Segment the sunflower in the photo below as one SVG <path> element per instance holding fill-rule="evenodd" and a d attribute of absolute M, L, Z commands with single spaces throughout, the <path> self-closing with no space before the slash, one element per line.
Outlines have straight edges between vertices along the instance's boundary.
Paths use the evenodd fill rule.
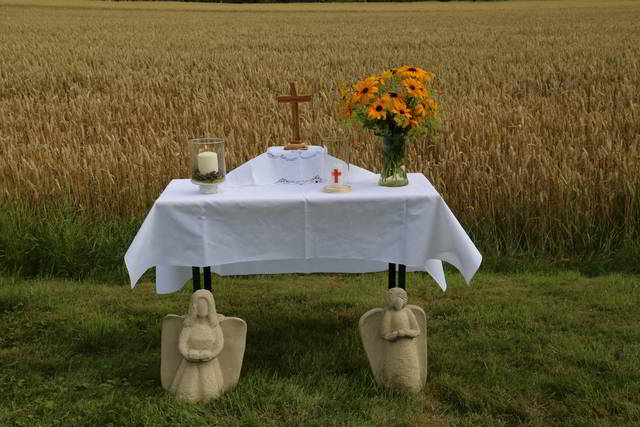
<path fill-rule="evenodd" d="M 421 117 L 425 115 L 426 113 L 426 108 L 427 108 L 424 102 L 419 102 L 414 108 L 414 115 L 417 117 Z"/>
<path fill-rule="evenodd" d="M 409 77 L 427 82 L 433 80 L 434 74 L 420 68 L 414 67 L 401 67 L 400 73 Z"/>
<path fill-rule="evenodd" d="M 342 116 L 348 118 L 352 117 L 353 112 L 353 108 L 351 103 L 345 103 L 341 105 L 340 112 Z"/>
<path fill-rule="evenodd" d="M 384 103 L 381 99 L 379 99 L 368 107 L 368 118 L 375 120 L 386 119 L 387 113 L 384 107 Z"/>
<path fill-rule="evenodd" d="M 355 88 L 354 101 L 361 103 L 366 103 L 372 98 L 373 98 L 378 91 L 378 87 L 370 81 L 365 80 L 358 83 Z"/>
<path fill-rule="evenodd" d="M 409 68 L 411 68 L 408 66 L 404 66 L 400 67 L 392 68 L 390 72 L 393 75 L 400 73 L 401 74 L 405 73 L 405 71 Z"/>
<path fill-rule="evenodd" d="M 425 107 L 426 113 L 426 114 L 430 115 L 434 115 L 437 111 L 439 107 L 439 106 L 435 100 L 431 98 L 427 98 L 423 103 Z"/>
<path fill-rule="evenodd" d="M 346 102 L 348 99 L 349 95 L 349 91 L 347 88 L 340 87 L 338 90 L 340 98 L 343 102 Z"/>
<path fill-rule="evenodd" d="M 431 72 L 425 70 L 421 70 L 423 71 L 416 77 L 419 79 L 425 82 L 429 82 L 433 80 L 435 76 L 435 74 Z"/>
<path fill-rule="evenodd" d="M 407 90 L 409 95 L 421 98 L 421 97 L 425 96 L 426 92 L 424 87 L 422 83 L 418 80 L 414 78 L 409 78 L 402 81 L 403 84 Z"/>
<path fill-rule="evenodd" d="M 413 118 L 411 110 L 405 107 L 405 108 L 394 110 L 391 111 L 394 113 L 394 119 L 395 123 L 404 128 L 408 126 Z"/>
<path fill-rule="evenodd" d="M 406 108 L 406 105 L 402 96 L 396 92 L 389 92 L 384 94 L 382 98 L 382 102 L 391 110 L 396 110 Z"/>
<path fill-rule="evenodd" d="M 368 77 L 363 81 L 367 82 L 372 83 L 370 84 L 376 85 L 380 84 L 384 82 L 384 78 L 380 76 L 371 76 L 369 77 Z"/>

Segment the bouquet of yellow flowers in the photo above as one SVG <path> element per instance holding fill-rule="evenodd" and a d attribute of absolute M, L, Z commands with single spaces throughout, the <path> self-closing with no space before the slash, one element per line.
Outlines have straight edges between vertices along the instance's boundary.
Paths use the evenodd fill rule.
<path fill-rule="evenodd" d="M 403 186 L 408 184 L 405 163 L 405 143 L 407 138 L 422 135 L 433 137 L 441 124 L 441 108 L 433 96 L 434 73 L 415 67 L 403 66 L 383 73 L 382 75 L 368 77 L 349 87 L 340 89 L 340 116 L 348 122 L 361 125 L 383 139 L 383 167 L 380 178 L 379 184 L 386 186 Z"/>
<path fill-rule="evenodd" d="M 415 67 L 403 66 L 384 73 L 380 75 L 368 77 L 347 88 L 339 88 L 341 100 L 339 108 L 342 118 L 360 124 L 379 136 L 394 136 L 399 135 L 414 136 L 434 130 L 440 123 L 440 107 L 433 96 L 433 90 L 430 86 L 435 76 L 431 72 Z"/>

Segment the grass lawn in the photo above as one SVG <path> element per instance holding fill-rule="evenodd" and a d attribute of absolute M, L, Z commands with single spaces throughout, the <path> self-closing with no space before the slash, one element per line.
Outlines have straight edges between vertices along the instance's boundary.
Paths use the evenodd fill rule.
<path fill-rule="evenodd" d="M 189 289 L 170 295 L 155 295 L 150 282 L 132 289 L 115 285 L 48 280 L 25 281 L 8 277 L 0 278 L 0 425 L 284 425 L 636 425 L 640 422 L 640 276 L 610 275 L 587 278 L 571 271 L 552 275 L 528 274 L 478 274 L 470 288 L 463 284 L 460 275 L 449 274 L 450 289 L 444 294 L 425 274 L 408 274 L 410 303 L 421 305 L 427 313 L 429 365 L 427 387 L 418 395 L 393 394 L 376 385 L 370 372 L 357 330 L 358 318 L 369 309 L 381 305 L 386 283 L 384 274 L 350 275 L 296 275 L 213 278 L 218 312 L 243 318 L 248 324 L 247 350 L 238 387 L 217 400 L 202 405 L 177 402 L 162 390 L 159 376 L 161 319 L 168 313 L 183 314 L 190 298 Z"/>

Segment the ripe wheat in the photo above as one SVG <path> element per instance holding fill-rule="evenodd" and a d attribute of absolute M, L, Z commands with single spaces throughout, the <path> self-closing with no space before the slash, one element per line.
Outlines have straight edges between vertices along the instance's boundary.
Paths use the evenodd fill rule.
<path fill-rule="evenodd" d="M 171 179 L 189 177 L 186 140 L 193 137 L 225 136 L 228 167 L 234 167 L 265 151 L 268 146 L 284 144 L 289 134 L 289 108 L 276 102 L 276 96 L 288 92 L 288 81 L 296 81 L 300 92 L 316 94 L 311 104 L 302 105 L 301 135 L 317 145 L 321 136 L 335 128 L 336 89 L 340 84 L 399 65 L 416 65 L 434 72 L 439 78 L 448 123 L 441 142 L 416 141 L 409 150 L 409 170 L 425 173 L 460 219 L 486 247 L 509 245 L 524 249 L 593 248 L 639 236 L 640 201 L 640 2 L 615 0 L 462 4 L 377 4 L 245 5 L 87 2 L 75 0 L 21 2 L 0 0 L 0 203 L 44 212 L 70 206 L 92 217 L 108 219 L 142 216 Z M 380 158 L 375 137 L 360 131 L 354 143 L 354 164 L 377 170 Z"/>

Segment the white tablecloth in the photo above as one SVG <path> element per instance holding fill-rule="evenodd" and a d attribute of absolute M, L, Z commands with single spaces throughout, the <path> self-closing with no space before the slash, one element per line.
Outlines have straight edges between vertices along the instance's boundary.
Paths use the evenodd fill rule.
<path fill-rule="evenodd" d="M 227 175 L 228 180 L 220 186 L 222 192 L 215 194 L 200 194 L 197 186 L 186 179 L 172 180 L 156 201 L 125 255 L 125 261 L 133 288 L 147 269 L 156 266 L 156 293 L 168 293 L 180 290 L 191 276 L 191 266 L 211 266 L 212 271 L 221 275 L 330 272 L 360 273 L 386 270 L 389 263 L 405 264 L 408 271 L 427 271 L 444 291 L 446 284 L 441 260 L 448 262 L 460 270 L 468 284 L 479 267 L 482 257 L 439 194 L 422 174 L 409 174 L 409 186 L 395 188 L 377 186 L 377 175 L 356 167 L 351 193 L 330 194 L 322 191 L 323 183 L 302 185 L 280 184 L 262 185 L 235 185 L 249 169 L 241 167 Z"/>

